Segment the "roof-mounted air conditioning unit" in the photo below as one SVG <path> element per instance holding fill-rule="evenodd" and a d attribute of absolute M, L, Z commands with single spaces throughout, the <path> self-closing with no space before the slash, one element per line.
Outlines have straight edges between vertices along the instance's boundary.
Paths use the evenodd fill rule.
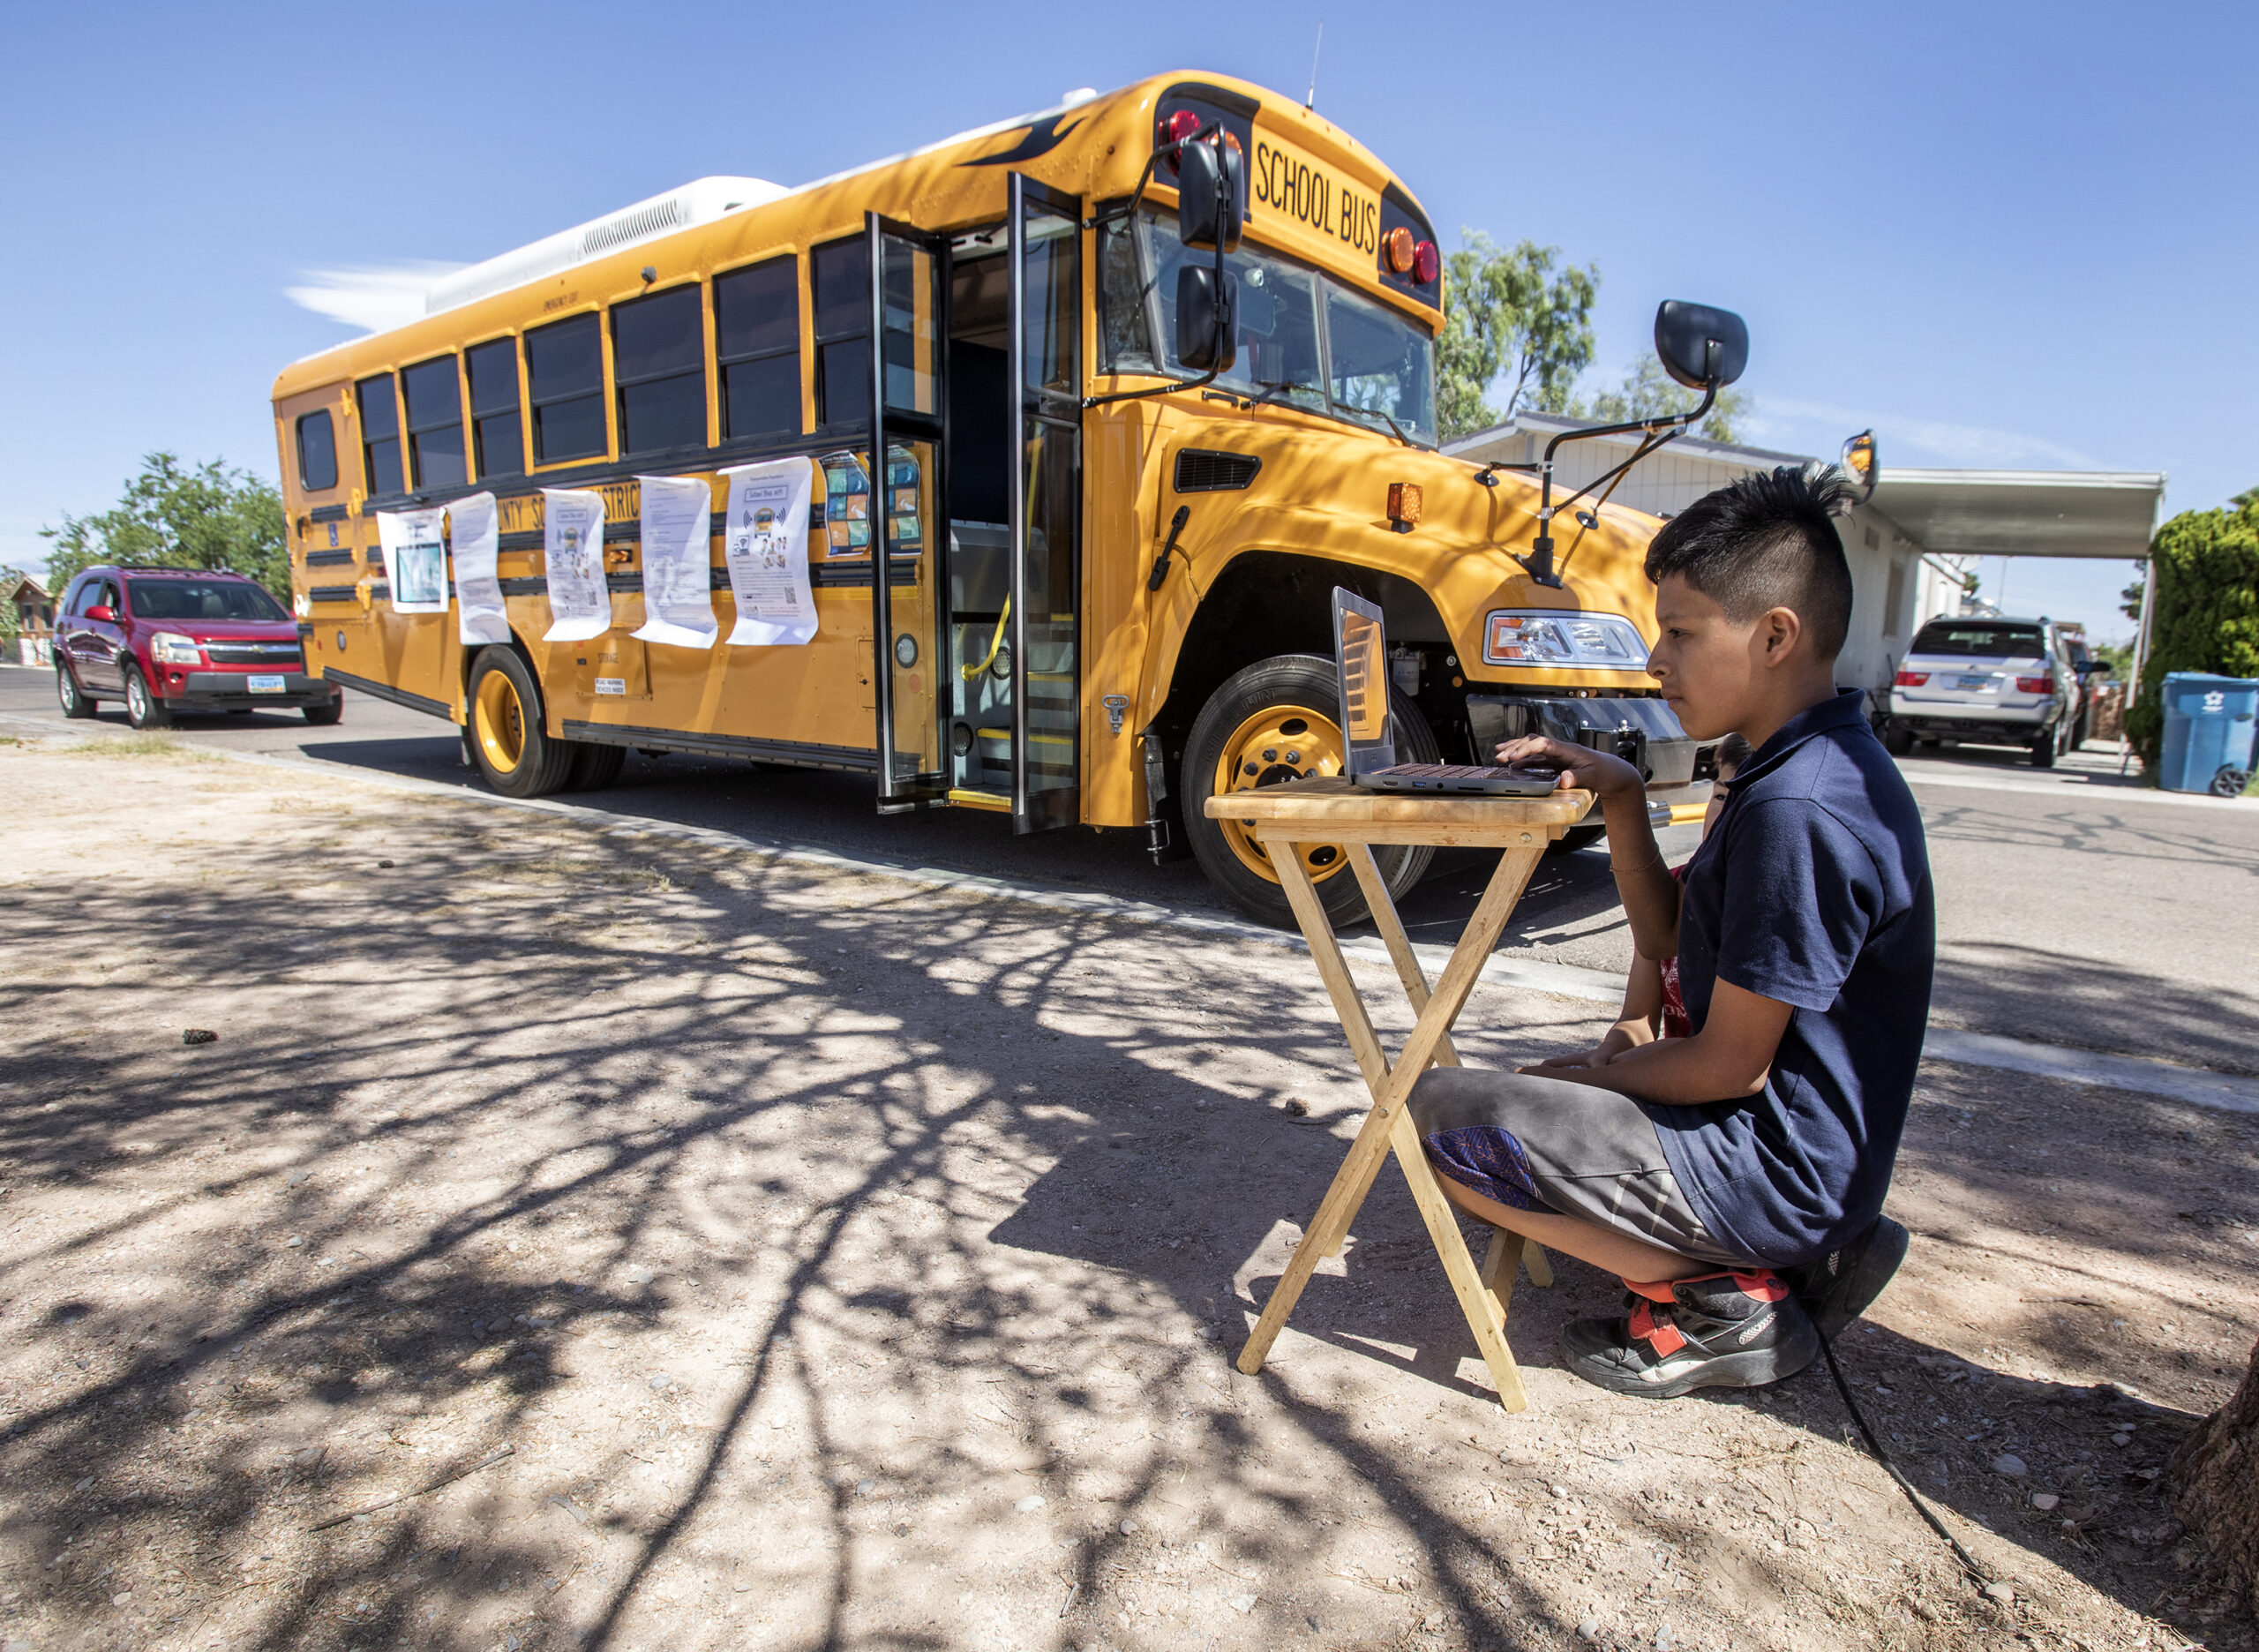
<path fill-rule="evenodd" d="M 426 290 L 425 313 L 435 314 L 549 275 L 631 245 L 779 199 L 788 191 L 781 185 L 749 177 L 709 176 L 445 276 Z"/>

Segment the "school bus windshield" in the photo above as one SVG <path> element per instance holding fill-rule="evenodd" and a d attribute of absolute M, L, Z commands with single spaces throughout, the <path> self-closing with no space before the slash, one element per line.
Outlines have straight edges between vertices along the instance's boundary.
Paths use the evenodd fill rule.
<path fill-rule="evenodd" d="M 1420 327 L 1321 272 L 1244 242 L 1224 262 L 1237 282 L 1236 359 L 1216 382 L 1251 395 L 1387 431 L 1391 419 L 1406 438 L 1434 445 L 1432 341 Z M 1180 364 L 1175 349 L 1176 271 L 1187 261 L 1211 261 L 1213 252 L 1185 249 L 1172 219 L 1142 211 L 1133 229 L 1117 222 L 1109 225 L 1103 247 L 1105 372 L 1197 375 Z"/>

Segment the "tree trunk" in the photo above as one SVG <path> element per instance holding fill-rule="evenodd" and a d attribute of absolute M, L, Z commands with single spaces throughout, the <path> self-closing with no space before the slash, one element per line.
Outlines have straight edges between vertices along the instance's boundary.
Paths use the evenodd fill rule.
<path fill-rule="evenodd" d="M 2188 1437 L 2168 1462 L 2167 1472 L 2175 1511 L 2184 1528 L 2202 1540 L 2218 1579 L 2259 1609 L 2259 1345 L 2255 1345 L 2252 1360 L 2233 1397 Z"/>

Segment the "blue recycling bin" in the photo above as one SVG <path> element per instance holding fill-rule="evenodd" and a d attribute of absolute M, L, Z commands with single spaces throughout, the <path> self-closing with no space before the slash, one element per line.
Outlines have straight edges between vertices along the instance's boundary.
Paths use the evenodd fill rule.
<path fill-rule="evenodd" d="M 2233 796 L 2241 793 L 2254 767 L 2255 735 L 2259 730 L 2259 680 L 2178 672 L 2165 675 L 2162 687 L 2164 725 L 2159 781 L 2165 790 Z"/>

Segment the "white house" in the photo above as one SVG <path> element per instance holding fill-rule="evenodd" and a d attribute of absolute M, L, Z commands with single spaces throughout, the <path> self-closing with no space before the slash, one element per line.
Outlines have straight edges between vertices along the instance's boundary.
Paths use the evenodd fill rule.
<path fill-rule="evenodd" d="M 1838 681 L 1875 691 L 1887 687 L 1914 633 L 1932 617 L 1959 611 L 1965 582 L 1962 558 L 2011 555 L 2144 559 L 2166 478 L 2159 473 L 1895 469 L 1884 451 L 1877 490 L 1840 526 L 1854 582 L 1854 623 L 1839 663 Z M 1710 491 L 1757 470 L 1809 462 L 1812 456 L 1717 442 L 1683 435 L 1626 471 L 1606 492 L 1610 501 L 1668 517 Z M 1525 411 L 1506 423 L 1449 443 L 1444 451 L 1478 462 L 1537 463 L 1551 437 L 1591 422 Z M 1569 442 L 1556 454 L 1555 498 L 1565 499 L 1629 457 L 1640 439 L 1632 434 Z"/>

